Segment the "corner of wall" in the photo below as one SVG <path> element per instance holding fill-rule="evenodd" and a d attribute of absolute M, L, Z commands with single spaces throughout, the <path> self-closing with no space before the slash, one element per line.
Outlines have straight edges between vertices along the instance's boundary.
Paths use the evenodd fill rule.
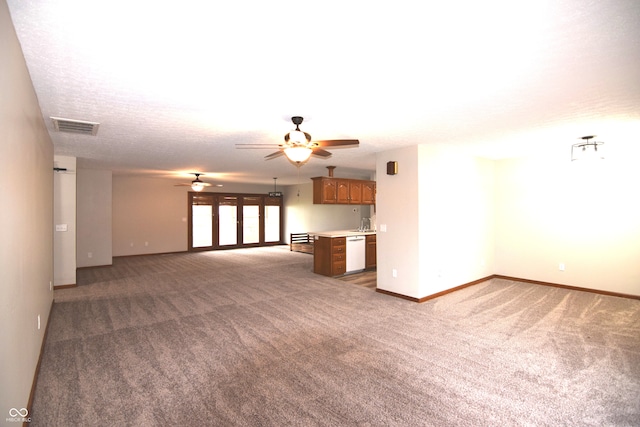
<path fill-rule="evenodd" d="M 71 285 L 76 285 L 76 251 L 77 223 L 76 212 L 77 200 L 76 193 L 77 173 L 75 157 L 55 155 L 54 160 L 54 166 L 65 170 L 55 172 L 53 177 L 54 213 L 54 286 Z"/>

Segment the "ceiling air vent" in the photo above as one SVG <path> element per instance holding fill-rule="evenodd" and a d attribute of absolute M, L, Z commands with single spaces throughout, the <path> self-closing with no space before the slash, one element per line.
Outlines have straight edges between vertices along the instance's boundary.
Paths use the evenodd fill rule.
<path fill-rule="evenodd" d="M 75 120 L 55 117 L 51 117 L 54 125 L 55 130 L 62 132 L 76 133 L 81 134 L 87 135 L 91 135 L 95 136 L 97 134 L 99 123 L 86 121 Z"/>

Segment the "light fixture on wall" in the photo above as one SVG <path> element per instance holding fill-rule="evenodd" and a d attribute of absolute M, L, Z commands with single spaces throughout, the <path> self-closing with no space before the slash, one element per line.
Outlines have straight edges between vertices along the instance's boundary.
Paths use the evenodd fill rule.
<path fill-rule="evenodd" d="M 398 162 L 396 161 L 391 161 L 387 162 L 387 174 L 390 175 L 396 175 L 398 172 Z"/>
<path fill-rule="evenodd" d="M 602 148 L 603 142 L 591 141 L 596 135 L 592 135 L 588 136 L 584 136 L 580 138 L 583 142 L 572 145 L 571 156 L 572 161 L 576 160 L 595 159 L 604 159 Z"/>

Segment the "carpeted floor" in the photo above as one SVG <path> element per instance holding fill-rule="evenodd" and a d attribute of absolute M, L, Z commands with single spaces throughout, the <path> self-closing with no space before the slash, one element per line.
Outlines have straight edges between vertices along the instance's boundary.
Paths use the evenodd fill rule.
<path fill-rule="evenodd" d="M 114 266 L 79 271 L 77 288 L 57 290 L 31 416 L 33 426 L 109 425 L 332 426 L 356 425 L 373 426 L 560 426 L 640 426 L 640 301 L 495 279 L 419 304 L 377 293 L 372 290 L 311 273 L 312 257 L 277 247 L 201 253 L 115 258 Z"/>

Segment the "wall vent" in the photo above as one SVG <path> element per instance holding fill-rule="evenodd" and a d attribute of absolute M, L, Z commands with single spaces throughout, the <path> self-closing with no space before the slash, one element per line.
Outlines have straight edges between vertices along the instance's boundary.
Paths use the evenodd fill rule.
<path fill-rule="evenodd" d="M 56 131 L 74 133 L 87 135 L 91 135 L 95 136 L 97 134 L 99 123 L 94 122 L 84 121 L 62 118 L 54 117 L 50 117 L 52 120 Z"/>

